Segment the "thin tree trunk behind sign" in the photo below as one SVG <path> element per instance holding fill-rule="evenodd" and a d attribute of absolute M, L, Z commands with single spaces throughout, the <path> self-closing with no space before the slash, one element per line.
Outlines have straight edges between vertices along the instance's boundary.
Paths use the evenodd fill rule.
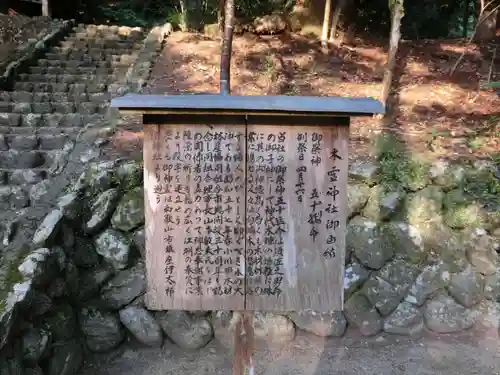
<path fill-rule="evenodd" d="M 335 8 L 335 10 L 333 16 L 332 24 L 331 26 L 329 40 L 333 43 L 336 39 L 337 28 L 338 28 L 340 17 L 342 13 L 344 7 L 346 3 L 346 0 L 339 0 Z"/>
<path fill-rule="evenodd" d="M 230 95 L 230 66 L 232 50 L 233 29 L 234 23 L 234 0 L 226 0 L 225 9 L 224 21 L 225 21 L 224 33 L 222 45 L 220 67 L 220 93 L 223 95 Z"/>
<path fill-rule="evenodd" d="M 324 12 L 324 16 L 322 29 L 321 44 L 324 49 L 328 46 L 328 35 L 330 24 L 331 12 L 332 4 L 332 0 L 326 0 L 325 5 Z"/>
<path fill-rule="evenodd" d="M 393 77 L 393 73 L 396 63 L 396 59 L 399 43 L 401 36 L 400 31 L 401 21 L 404 16 L 404 9 L 403 0 L 389 0 L 389 4 L 391 12 L 391 22 L 390 43 L 388 57 L 384 75 L 380 100 L 386 106 L 390 90 Z"/>
<path fill-rule="evenodd" d="M 42 16 L 49 17 L 50 17 L 50 11 L 49 4 L 49 0 L 42 0 Z"/>
<path fill-rule="evenodd" d="M 223 40 L 224 28 L 224 20 L 225 4 L 225 0 L 218 0 L 217 19 L 221 40 Z"/>

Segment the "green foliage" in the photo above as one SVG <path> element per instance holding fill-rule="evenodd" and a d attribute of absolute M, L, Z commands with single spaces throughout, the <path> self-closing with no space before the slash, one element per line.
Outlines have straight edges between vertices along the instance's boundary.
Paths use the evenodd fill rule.
<path fill-rule="evenodd" d="M 375 141 L 376 157 L 379 167 L 380 184 L 388 190 L 392 190 L 396 188 L 400 188 L 414 190 L 425 186 L 428 181 L 429 171 L 429 164 L 410 156 L 402 143 L 397 137 L 389 133 L 378 136 Z"/>
<path fill-rule="evenodd" d="M 486 167 L 485 169 L 472 173 L 466 175 L 464 186 L 464 191 L 470 196 L 482 202 L 490 204 L 492 203 L 497 205 L 500 204 L 500 180 L 496 175 L 495 171 Z"/>
<path fill-rule="evenodd" d="M 151 1 L 124 0 L 124 1 L 105 4 L 98 7 L 99 16 L 98 21 L 134 27 L 146 27 L 151 26 L 157 23 L 163 23 L 175 20 L 175 7 L 167 3 Z"/>

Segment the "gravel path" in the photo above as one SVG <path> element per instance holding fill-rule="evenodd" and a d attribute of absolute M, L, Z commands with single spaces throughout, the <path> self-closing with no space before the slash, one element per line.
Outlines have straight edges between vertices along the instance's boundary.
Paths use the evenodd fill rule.
<path fill-rule="evenodd" d="M 295 340 L 284 347 L 278 349 L 258 351 L 254 357 L 257 364 L 255 375 L 415 375 L 447 375 L 500 374 L 500 350 L 497 328 L 491 328 L 484 332 L 472 331 L 459 335 L 435 337 L 427 336 L 412 340 L 390 336 L 367 339 L 356 337 L 350 332 L 343 339 L 327 340 L 303 333 L 298 334 Z M 231 350 L 214 340 L 204 349 L 193 352 L 187 352 L 168 342 L 160 349 L 139 348 L 135 343 L 128 343 L 119 352 L 93 357 L 87 363 L 83 371 L 83 375 L 120 375 L 124 374 L 145 375 L 165 375 L 169 374 L 184 375 L 231 374 Z"/>

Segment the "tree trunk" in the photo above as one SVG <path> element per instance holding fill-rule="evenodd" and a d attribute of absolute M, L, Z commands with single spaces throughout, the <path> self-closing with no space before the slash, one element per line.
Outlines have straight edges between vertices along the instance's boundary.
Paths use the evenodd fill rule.
<path fill-rule="evenodd" d="M 483 9 L 482 13 L 477 21 L 478 23 L 475 38 L 476 41 L 483 41 L 490 40 L 494 38 L 496 34 L 496 29 L 498 9 L 497 8 L 493 9 L 493 6 L 487 9 Z M 481 10 L 481 5 L 479 7 Z"/>
<path fill-rule="evenodd" d="M 218 1 L 217 20 L 219 28 L 219 32 L 221 37 L 221 40 L 224 33 L 224 20 L 225 4 L 225 0 L 220 0 Z"/>
<path fill-rule="evenodd" d="M 230 67 L 232 51 L 233 30 L 234 24 L 234 0 L 226 0 L 225 7 L 224 21 L 225 20 L 224 34 L 221 51 L 220 72 L 220 93 L 223 95 L 230 95 Z"/>
<path fill-rule="evenodd" d="M 49 17 L 50 17 L 50 11 L 49 4 L 49 0 L 42 0 L 42 16 Z"/>
<path fill-rule="evenodd" d="M 381 102 L 385 105 L 387 105 L 387 101 L 389 94 L 393 77 L 393 72 L 396 64 L 396 60 L 399 43 L 401 36 L 400 29 L 401 25 L 401 21 L 404 16 L 404 9 L 403 0 L 389 0 L 391 5 L 391 22 L 390 43 L 387 62 L 384 74 L 381 95 Z"/>
<path fill-rule="evenodd" d="M 321 42 L 322 47 L 326 48 L 328 44 L 328 33 L 330 24 L 331 12 L 332 4 L 332 0 L 326 0 L 325 3 L 324 14 L 322 31 Z"/>
<path fill-rule="evenodd" d="M 187 1 L 185 0 L 179 0 L 180 10 L 180 15 L 179 26 L 182 32 L 183 31 L 187 31 L 188 29 L 188 16 L 189 18 L 188 12 Z"/>
<path fill-rule="evenodd" d="M 469 21 L 469 0 L 465 0 L 464 3 L 464 11 L 463 15 L 462 24 L 463 31 L 462 35 L 464 38 L 467 37 L 467 32 Z"/>
<path fill-rule="evenodd" d="M 337 28 L 338 28 L 340 17 L 342 13 L 344 7 L 346 3 L 346 0 L 339 0 L 336 6 L 333 17 L 330 32 L 329 40 L 332 42 L 336 39 Z"/>

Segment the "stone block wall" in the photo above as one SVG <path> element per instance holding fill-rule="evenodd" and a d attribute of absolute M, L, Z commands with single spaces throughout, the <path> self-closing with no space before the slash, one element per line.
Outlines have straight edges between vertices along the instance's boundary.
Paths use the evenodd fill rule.
<path fill-rule="evenodd" d="M 350 165 L 349 181 L 347 252 L 344 284 L 345 304 L 343 312 L 319 313 L 312 311 L 301 311 L 285 314 L 255 313 L 256 339 L 271 344 L 292 341 L 298 328 L 316 335 L 341 337 L 349 326 L 367 336 L 380 334 L 417 335 L 427 330 L 439 333 L 452 333 L 471 328 L 492 313 L 497 321 L 500 292 L 498 256 L 500 237 L 497 167 L 487 162 L 466 166 L 438 162 L 425 168 L 402 184 L 387 184 L 388 177 L 382 173 L 378 164 L 360 162 Z M 27 244 L 9 266 L 9 284 L 0 291 L 0 374 L 7 374 L 31 374 L 68 375 L 76 373 L 88 353 L 110 351 L 130 338 L 148 346 L 161 346 L 166 337 L 182 348 L 196 349 L 204 346 L 214 338 L 229 343 L 232 313 L 219 311 L 190 313 L 182 311 L 151 312 L 145 308 L 143 299 L 146 283 L 144 264 L 144 205 L 142 164 L 132 161 L 118 160 L 91 163 L 82 175 L 68 187 L 35 233 L 32 243 Z"/>

